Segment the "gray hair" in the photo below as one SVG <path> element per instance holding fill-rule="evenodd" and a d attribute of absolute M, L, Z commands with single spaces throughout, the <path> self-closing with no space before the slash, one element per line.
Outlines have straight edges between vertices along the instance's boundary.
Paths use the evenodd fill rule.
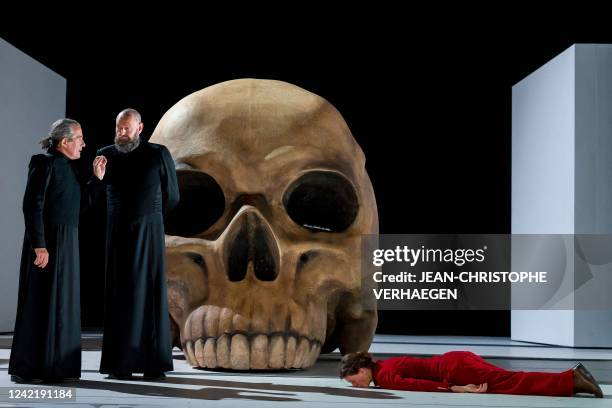
<path fill-rule="evenodd" d="M 131 108 L 127 108 L 123 110 L 117 115 L 117 119 L 124 117 L 124 116 L 133 117 L 140 123 L 141 121 L 141 114 L 136 110 Z"/>
<path fill-rule="evenodd" d="M 42 148 L 48 151 L 57 146 L 61 140 L 65 138 L 72 139 L 73 135 L 73 126 L 81 126 L 78 122 L 72 119 L 62 118 L 55 121 L 51 126 L 48 136 L 40 141 Z"/>

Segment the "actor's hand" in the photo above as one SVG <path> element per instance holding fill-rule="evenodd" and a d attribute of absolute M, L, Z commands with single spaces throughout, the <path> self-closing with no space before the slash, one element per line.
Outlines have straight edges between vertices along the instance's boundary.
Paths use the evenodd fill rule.
<path fill-rule="evenodd" d="M 93 162 L 93 172 L 96 177 L 101 180 L 102 180 L 105 174 L 106 164 L 107 164 L 107 160 L 105 156 L 96 156 Z"/>
<path fill-rule="evenodd" d="M 49 258 L 49 254 L 46 248 L 34 248 L 35 254 L 36 254 L 36 258 L 34 262 L 34 265 L 38 266 L 39 268 L 43 268 L 47 265 Z"/>
<path fill-rule="evenodd" d="M 488 385 L 487 383 L 484 383 L 479 385 L 471 384 L 470 384 L 463 386 L 454 385 L 450 387 L 451 391 L 461 393 L 486 393 Z"/>

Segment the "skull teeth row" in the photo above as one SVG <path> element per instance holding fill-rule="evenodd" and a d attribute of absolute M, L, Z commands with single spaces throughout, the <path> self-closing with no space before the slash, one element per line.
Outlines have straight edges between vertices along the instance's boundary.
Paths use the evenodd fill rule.
<path fill-rule="evenodd" d="M 224 334 L 217 338 L 200 338 L 194 341 L 187 341 L 183 347 L 187 361 L 194 367 L 213 368 L 223 368 L 237 370 L 275 369 L 306 368 L 311 367 L 316 361 L 320 353 L 321 345 L 318 341 L 311 341 L 304 337 L 276 334 L 272 335 L 260 334 L 250 336 L 240 333 L 235 334 Z"/>

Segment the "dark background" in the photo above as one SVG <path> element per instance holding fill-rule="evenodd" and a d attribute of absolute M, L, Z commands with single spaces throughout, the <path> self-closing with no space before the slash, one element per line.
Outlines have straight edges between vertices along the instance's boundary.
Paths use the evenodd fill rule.
<path fill-rule="evenodd" d="M 344 116 L 367 158 L 366 166 L 376 192 L 381 233 L 510 233 L 511 86 L 574 43 L 612 43 L 612 31 L 606 31 L 607 23 L 596 23 L 593 13 L 578 29 L 576 16 L 550 27 L 537 20 L 529 26 L 519 18 L 505 24 L 457 19 L 451 23 L 436 21 L 426 29 L 409 28 L 418 17 L 386 21 L 374 16 L 378 26 L 349 20 L 345 27 L 337 27 L 333 21 L 319 27 L 315 21 L 262 28 L 253 23 L 246 32 L 238 31 L 235 24 L 212 28 L 206 25 L 174 29 L 163 22 L 138 23 L 129 16 L 99 26 L 81 20 L 34 28 L 0 26 L 0 37 L 68 79 L 67 116 L 82 123 L 87 144 L 82 161 L 86 169 L 98 147 L 113 143 L 115 114 L 127 106 L 141 111 L 145 125 L 143 136 L 148 139 L 163 113 L 184 96 L 220 81 L 246 77 L 277 79 L 290 82 L 328 99 Z M 378 333 L 510 336 L 510 311 L 400 311 L 380 311 Z M 103 204 L 81 219 L 83 328 L 101 327 L 103 311 L 103 223 Z"/>

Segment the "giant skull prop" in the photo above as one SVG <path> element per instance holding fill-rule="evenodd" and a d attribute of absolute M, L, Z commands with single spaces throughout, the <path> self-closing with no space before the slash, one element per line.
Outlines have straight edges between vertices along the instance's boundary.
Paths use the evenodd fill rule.
<path fill-rule="evenodd" d="M 217 84 L 187 96 L 165 113 L 150 141 L 166 145 L 175 159 L 182 200 L 166 221 L 166 255 L 168 270 L 168 297 L 174 345 L 182 348 L 189 363 L 194 366 L 240 370 L 261 369 L 306 368 L 313 365 L 321 351 L 328 352 L 338 347 L 342 353 L 369 349 L 377 322 L 374 296 L 362 296 L 362 288 L 371 278 L 361 274 L 360 235 L 378 233 L 378 219 L 374 194 L 365 166 L 364 155 L 339 112 L 321 97 L 285 82 L 267 80 L 241 79 Z"/>

